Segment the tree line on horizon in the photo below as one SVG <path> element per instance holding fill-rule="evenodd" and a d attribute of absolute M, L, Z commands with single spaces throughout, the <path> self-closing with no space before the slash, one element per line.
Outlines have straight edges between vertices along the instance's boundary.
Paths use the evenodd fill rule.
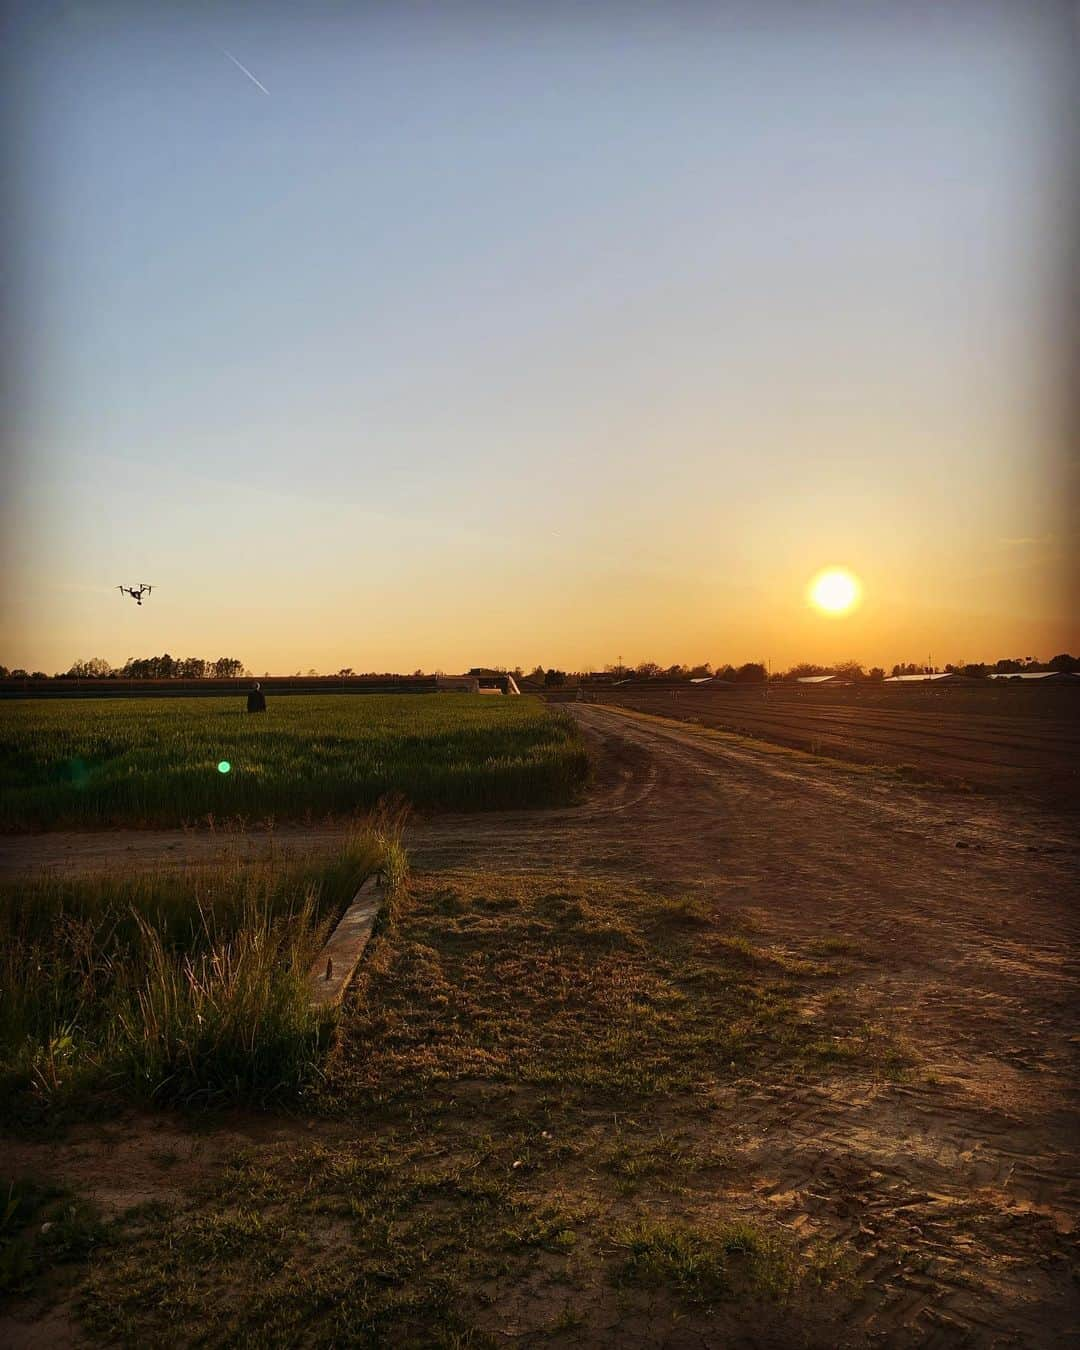
<path fill-rule="evenodd" d="M 220 657 L 213 661 L 196 657 L 176 658 L 166 654 L 145 658 L 129 658 L 122 667 L 114 667 L 106 659 L 98 657 L 74 662 L 70 668 L 51 677 L 40 671 L 32 672 L 0 666 L 0 678 L 67 679 L 170 679 L 234 678 L 250 674 L 242 661 L 234 657 Z"/>
<path fill-rule="evenodd" d="M 831 675 L 857 682 L 879 682 L 888 677 L 885 669 L 879 666 L 868 668 L 854 658 L 827 665 L 803 662 L 782 671 L 769 672 L 763 662 L 750 662 L 736 668 L 730 664 L 720 664 L 714 667 L 708 662 L 696 666 L 676 665 L 664 667 L 654 662 L 640 662 L 636 666 L 606 665 L 601 673 L 616 678 L 683 680 L 713 678 L 739 683 L 758 683 Z M 1044 663 L 1034 657 L 1002 658 L 993 663 L 948 663 L 939 668 L 917 663 L 896 663 L 888 674 L 894 676 L 918 674 L 955 673 L 974 678 L 984 678 L 991 673 L 1060 672 L 1072 673 L 1080 670 L 1080 659 L 1063 652 Z"/>
<path fill-rule="evenodd" d="M 552 689 L 575 684 L 586 678 L 690 680 L 713 678 L 730 682 L 751 684 L 833 675 L 856 682 L 882 682 L 887 672 L 880 665 L 866 669 L 861 662 L 851 659 L 829 665 L 801 662 L 784 671 L 770 672 L 764 662 L 748 662 L 736 667 L 728 663 L 666 666 L 645 660 L 634 666 L 608 663 L 601 672 L 570 672 L 538 665 L 527 673 L 519 666 L 490 668 Z M 213 661 L 195 657 L 175 658 L 167 653 L 160 656 L 128 659 L 122 667 L 115 667 L 102 657 L 77 661 L 66 671 L 53 675 L 0 665 L 0 679 L 185 679 L 189 680 L 249 677 L 253 674 L 238 657 L 220 657 Z M 1031 672 L 1080 672 L 1080 659 L 1064 652 L 1043 663 L 1034 657 L 1002 658 L 993 663 L 946 663 L 940 670 L 914 663 L 896 663 L 891 669 L 891 676 L 955 672 L 975 679 L 991 675 Z M 350 666 L 321 676 L 342 678 L 406 678 L 396 672 L 357 672 Z M 321 673 L 310 667 L 306 672 L 296 671 L 294 677 L 319 677 Z M 410 678 L 424 678 L 424 672 L 416 668 Z"/>

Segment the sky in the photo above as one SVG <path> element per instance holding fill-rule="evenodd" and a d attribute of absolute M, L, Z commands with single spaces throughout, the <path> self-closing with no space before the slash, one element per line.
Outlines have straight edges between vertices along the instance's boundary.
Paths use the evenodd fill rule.
<path fill-rule="evenodd" d="M 1068 319 L 1077 25 L 1069 4 L 427 4 L 264 6 L 42 3 L 8 8 L 5 171 L 9 192 L 1 663 L 53 672 L 90 657 L 237 655 L 252 671 L 462 669 L 481 664 L 598 668 L 608 661 L 735 662 L 979 660 L 1080 651 L 1080 622 L 1070 596 L 1078 501 Z M 807 607 L 806 582 L 826 564 L 849 566 L 863 582 L 862 606 L 838 619 Z M 145 580 L 155 587 L 141 608 L 114 587 Z"/>

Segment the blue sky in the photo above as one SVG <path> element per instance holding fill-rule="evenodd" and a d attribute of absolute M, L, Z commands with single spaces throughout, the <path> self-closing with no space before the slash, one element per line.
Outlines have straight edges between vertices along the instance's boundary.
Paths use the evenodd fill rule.
<path fill-rule="evenodd" d="M 1068 9 L 1064 6 L 313 6 L 302 23 L 277 8 L 40 6 L 14 17 L 16 387 L 5 543 L 7 663 L 59 668 L 86 655 L 234 651 L 256 669 L 457 667 L 485 661 L 587 665 L 614 659 L 907 659 L 933 647 L 944 659 L 1055 652 L 1079 644 L 1066 601 L 1063 287 L 1068 239 Z M 834 561 L 864 577 L 866 604 L 841 625 L 805 611 L 805 578 Z M 141 612 L 108 587 L 143 578 L 160 587 Z"/>

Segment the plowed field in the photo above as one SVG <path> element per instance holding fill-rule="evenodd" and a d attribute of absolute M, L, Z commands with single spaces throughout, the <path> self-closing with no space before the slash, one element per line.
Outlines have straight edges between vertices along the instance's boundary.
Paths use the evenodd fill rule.
<path fill-rule="evenodd" d="M 917 691 L 800 691 L 771 687 L 764 689 L 616 691 L 599 695 L 599 701 L 746 735 L 822 755 L 895 769 L 912 778 L 983 789 L 1020 789 L 1080 806 L 1080 687 L 1033 690 L 964 688 Z"/>

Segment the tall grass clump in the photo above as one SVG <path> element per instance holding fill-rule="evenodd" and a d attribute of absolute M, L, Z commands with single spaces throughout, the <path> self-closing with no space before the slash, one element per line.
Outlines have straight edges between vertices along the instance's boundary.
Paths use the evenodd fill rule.
<path fill-rule="evenodd" d="M 248 716 L 237 698 L 185 698 L 24 700 L 0 704 L 0 775 L 6 790 L 0 805 L 0 828 L 11 830 L 86 825 L 177 825 L 214 819 L 249 820 L 353 815 L 396 793 L 421 809 L 480 810 L 566 804 L 575 799 L 587 777 L 587 757 L 574 721 L 535 699 L 455 695 L 326 695 L 272 699 L 266 715 Z"/>
<path fill-rule="evenodd" d="M 111 1092 L 153 1102 L 193 1104 L 277 1101 L 295 1095 L 318 1074 L 330 1024 L 310 1007 L 308 972 L 327 932 L 364 878 L 377 870 L 403 876 L 399 822 L 386 817 L 356 834 L 330 863 L 238 864 L 189 873 L 68 880 L 47 878 L 0 887 L 0 1095 L 15 1115 L 38 1115 L 87 1094 Z"/>

